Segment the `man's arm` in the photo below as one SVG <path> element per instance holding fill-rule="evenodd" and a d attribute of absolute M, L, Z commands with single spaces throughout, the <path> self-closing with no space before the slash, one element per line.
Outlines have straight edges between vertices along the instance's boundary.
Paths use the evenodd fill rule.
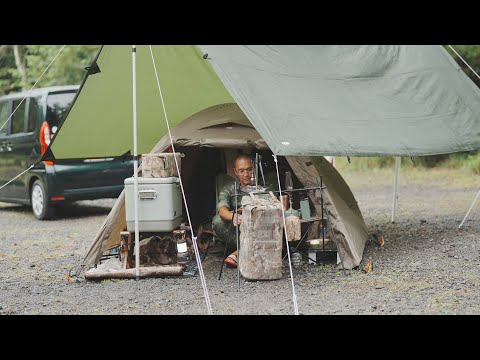
<path fill-rule="evenodd" d="M 228 221 L 232 220 L 232 217 L 233 211 L 231 211 L 226 207 L 221 207 L 218 212 L 219 215 L 223 220 Z"/>
<path fill-rule="evenodd" d="M 218 213 L 221 218 L 226 221 L 232 221 L 233 211 L 229 210 L 230 206 L 230 199 L 234 191 L 231 185 L 226 187 L 220 192 L 219 196 L 219 200 L 217 206 Z M 239 215 L 238 218 L 238 222 L 240 225 L 241 221 L 241 215 Z M 237 221 L 233 222 L 236 223 Z"/>

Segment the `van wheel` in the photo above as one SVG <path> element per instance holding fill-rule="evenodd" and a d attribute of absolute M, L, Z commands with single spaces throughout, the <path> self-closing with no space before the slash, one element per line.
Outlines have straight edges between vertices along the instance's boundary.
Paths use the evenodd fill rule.
<path fill-rule="evenodd" d="M 37 179 L 34 183 L 31 190 L 31 205 L 34 216 L 38 219 L 41 220 L 51 219 L 54 214 L 54 210 L 53 206 L 49 204 L 46 192 L 43 184 L 41 180 Z"/>

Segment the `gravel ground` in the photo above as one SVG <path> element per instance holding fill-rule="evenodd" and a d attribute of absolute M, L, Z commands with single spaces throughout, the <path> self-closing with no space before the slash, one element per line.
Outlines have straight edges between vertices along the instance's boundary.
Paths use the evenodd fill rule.
<path fill-rule="evenodd" d="M 346 170 L 342 173 L 354 192 L 370 232 L 385 234 L 384 248 L 368 242 L 363 257 L 372 261 L 373 270 L 366 274 L 362 269 L 347 271 L 346 275 L 333 264 L 303 266 L 294 270 L 294 283 L 300 314 L 480 314 L 480 201 L 476 204 L 464 226 L 459 231 L 458 226 L 479 189 L 473 177 L 456 170 L 407 170 L 401 175 L 400 198 L 396 224 L 390 223 L 391 211 L 393 171 L 383 170 L 367 172 Z M 83 280 L 67 284 L 66 274 L 70 269 L 79 265 L 97 231 L 113 204 L 113 199 L 77 202 L 73 207 L 65 209 L 58 221 L 36 221 L 27 207 L 0 203 L 0 314 L 206 314 L 207 310 L 199 276 L 194 277 L 143 279 L 139 281 L 119 279 L 92 282 Z M 214 314 L 293 314 L 292 288 L 288 268 L 284 267 L 282 279 L 268 282 L 247 282 L 242 279 L 238 288 L 236 269 L 224 269 L 222 279 L 217 281 L 221 259 L 219 254 L 208 254 L 203 264 L 211 303 Z"/>

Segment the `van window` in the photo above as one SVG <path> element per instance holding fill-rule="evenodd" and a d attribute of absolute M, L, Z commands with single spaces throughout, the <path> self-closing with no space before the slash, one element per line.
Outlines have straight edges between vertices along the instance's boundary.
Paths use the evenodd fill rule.
<path fill-rule="evenodd" d="M 0 128 L 2 128 L 0 131 L 0 136 L 6 134 L 6 131 L 8 124 L 5 124 L 6 120 L 7 120 L 8 102 L 2 102 L 4 103 L 0 103 Z M 3 125 L 3 129 L 2 127 Z"/>
<path fill-rule="evenodd" d="M 24 100 L 18 108 L 17 110 L 17 107 L 20 103 L 23 100 L 19 99 L 21 100 L 17 100 L 13 101 L 13 104 L 12 111 L 16 110 L 11 119 L 12 123 L 11 132 L 12 134 L 25 132 L 24 131 L 24 127 L 25 113 L 26 103 Z"/>
<path fill-rule="evenodd" d="M 46 119 L 52 129 L 55 126 L 59 127 L 61 122 L 64 118 L 75 96 L 75 92 L 66 92 L 62 93 L 53 93 L 48 95 L 47 100 L 47 112 Z"/>
<path fill-rule="evenodd" d="M 27 127 L 27 132 L 31 132 L 35 131 L 38 119 L 40 118 L 40 108 L 38 104 L 38 99 L 36 98 L 30 98 Z"/>

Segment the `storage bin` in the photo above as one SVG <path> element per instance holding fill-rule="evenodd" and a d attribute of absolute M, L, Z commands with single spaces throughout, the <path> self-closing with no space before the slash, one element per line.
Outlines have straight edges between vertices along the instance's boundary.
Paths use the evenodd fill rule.
<path fill-rule="evenodd" d="M 281 202 L 270 192 L 269 194 L 257 195 L 250 193 L 249 196 L 243 196 L 241 203 L 243 209 L 242 222 L 240 226 L 240 245 L 238 262 L 241 275 L 245 278 L 251 280 L 270 280 L 282 278 L 282 259 L 283 221 L 282 213 L 283 209 Z"/>
<path fill-rule="evenodd" d="M 154 153 L 152 154 L 148 154 L 142 155 L 142 178 L 158 178 L 177 177 L 179 176 L 175 162 L 174 153 Z M 184 155 L 180 153 L 175 153 L 178 164 L 179 169 L 181 170 L 181 159 Z"/>

